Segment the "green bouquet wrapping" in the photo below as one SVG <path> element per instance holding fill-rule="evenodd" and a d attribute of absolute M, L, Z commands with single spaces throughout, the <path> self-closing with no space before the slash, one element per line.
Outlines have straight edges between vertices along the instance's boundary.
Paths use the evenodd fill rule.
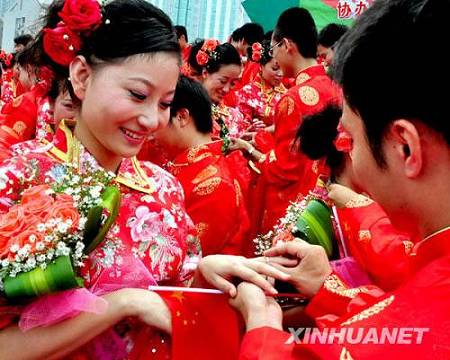
<path fill-rule="evenodd" d="M 305 208 L 297 220 L 293 229 L 292 230 L 293 236 L 303 239 L 309 243 L 315 245 L 319 245 L 323 247 L 330 258 L 333 254 L 334 230 L 332 220 L 332 212 L 328 205 L 321 200 L 315 199 L 310 199 Z"/>
<path fill-rule="evenodd" d="M 36 204 L 49 204 L 40 211 L 25 218 L 24 227 L 13 233 L 6 245 L 0 249 L 3 255 L 0 259 L 0 284 L 7 298 L 11 299 L 44 295 L 54 292 L 83 286 L 83 280 L 77 273 L 87 255 L 101 243 L 117 217 L 120 204 L 120 191 L 112 182 L 114 175 L 98 170 L 82 177 L 71 171 L 70 166 L 63 181 L 52 186 L 42 185 L 31 187 L 23 192 L 20 202 L 12 206 L 7 214 L 0 214 L 0 224 L 15 216 L 23 216 Z"/>
<path fill-rule="evenodd" d="M 4 282 L 4 290 L 7 297 L 12 298 L 31 297 L 43 295 L 54 292 L 83 286 L 83 280 L 77 277 L 71 260 L 69 256 L 59 256 L 54 262 L 49 264 L 45 269 L 37 268 L 28 272 L 21 273 L 14 277 L 7 277 Z"/>

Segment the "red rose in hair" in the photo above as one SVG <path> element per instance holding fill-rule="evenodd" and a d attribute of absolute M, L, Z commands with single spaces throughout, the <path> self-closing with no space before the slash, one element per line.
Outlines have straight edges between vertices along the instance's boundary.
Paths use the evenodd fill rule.
<path fill-rule="evenodd" d="M 214 51 L 219 44 L 219 41 L 214 39 L 209 39 L 205 41 L 202 47 L 202 50 L 207 51 Z"/>
<path fill-rule="evenodd" d="M 59 16 L 70 29 L 75 31 L 79 31 L 94 30 L 101 22 L 102 16 L 101 12 L 100 5 L 97 0 L 65 0 L 64 6 L 61 12 L 59 12 Z"/>
<path fill-rule="evenodd" d="M 254 62 L 258 62 L 260 61 L 262 56 L 261 57 L 261 52 L 253 52 L 252 55 L 252 59 Z"/>
<path fill-rule="evenodd" d="M 347 153 L 351 151 L 353 147 L 353 140 L 351 136 L 343 127 L 341 122 L 339 122 L 338 129 L 338 134 L 334 142 L 337 151 L 346 152 L 348 152 Z"/>
<path fill-rule="evenodd" d="M 202 50 L 199 50 L 196 56 L 197 63 L 201 66 L 203 66 L 207 64 L 209 59 L 207 53 Z"/>
<path fill-rule="evenodd" d="M 11 62 L 14 56 L 13 57 L 13 53 L 12 55 L 11 53 L 7 55 L 6 58 L 5 63 L 7 67 L 8 65 L 8 68 L 11 64 Z"/>
<path fill-rule="evenodd" d="M 255 52 L 260 52 L 262 50 L 262 46 L 259 42 L 255 42 L 254 44 L 253 42 L 252 49 Z"/>
<path fill-rule="evenodd" d="M 81 41 L 80 37 L 64 25 L 61 23 L 54 29 L 44 28 L 43 46 L 46 53 L 50 58 L 58 64 L 64 66 L 68 66 L 75 57 L 77 53 L 81 48 Z"/>

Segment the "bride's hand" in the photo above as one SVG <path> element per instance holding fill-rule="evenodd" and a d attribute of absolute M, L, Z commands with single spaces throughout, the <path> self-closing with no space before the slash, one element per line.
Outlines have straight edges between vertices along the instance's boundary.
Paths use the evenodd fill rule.
<path fill-rule="evenodd" d="M 133 288 L 125 288 L 109 294 L 105 297 L 112 306 L 116 306 L 123 315 L 123 317 L 136 317 L 144 323 L 150 326 L 161 330 L 169 334 L 171 333 L 171 313 L 165 302 L 162 299 L 157 293 L 143 289 Z"/>
<path fill-rule="evenodd" d="M 290 276 L 286 273 L 276 268 L 270 264 L 270 258 L 266 258 L 269 262 L 263 261 L 262 258 L 249 259 L 241 256 L 223 255 L 211 255 L 202 259 L 199 265 L 199 272 L 208 283 L 218 289 L 229 294 L 232 297 L 236 296 L 236 286 L 230 281 L 234 277 L 252 283 L 258 286 L 266 292 L 272 294 L 276 294 L 277 292 L 271 283 L 268 278 L 273 278 L 285 281 L 289 280 Z M 296 260 L 274 258 L 272 262 L 287 266 L 296 264 Z"/>
<path fill-rule="evenodd" d="M 366 202 L 370 204 L 371 200 L 365 196 L 357 193 L 351 189 L 342 185 L 338 184 L 330 184 L 328 187 L 328 195 L 330 199 L 334 202 L 337 207 L 346 207 L 349 203 L 354 202 Z"/>

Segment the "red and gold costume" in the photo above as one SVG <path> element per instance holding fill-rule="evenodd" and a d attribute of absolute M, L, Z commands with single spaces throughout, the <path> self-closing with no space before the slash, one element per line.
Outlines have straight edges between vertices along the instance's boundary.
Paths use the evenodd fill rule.
<path fill-rule="evenodd" d="M 255 118 L 258 118 L 268 126 L 272 125 L 274 122 L 275 107 L 283 95 L 287 90 L 281 83 L 278 87 L 273 87 L 265 82 L 260 73 L 257 73 L 254 79 L 237 91 L 237 96 L 239 100 L 238 108 L 245 117 L 251 121 Z"/>
<path fill-rule="evenodd" d="M 186 211 L 195 223 L 200 241 L 203 255 L 220 254 L 242 255 L 243 242 L 247 239 L 249 227 L 249 221 L 238 176 L 228 160 L 222 153 L 222 141 L 217 141 L 188 149 L 179 155 L 168 164 L 168 169 L 180 182 L 184 190 L 186 202 Z"/>
<path fill-rule="evenodd" d="M 358 198 L 349 202 L 345 208 L 336 209 L 348 252 L 368 275 L 374 284 L 386 291 L 395 289 L 408 277 L 410 256 L 414 243 L 418 239 L 412 239 L 410 235 L 394 229 L 387 215 L 378 204 L 363 196 L 359 196 Z"/>
<path fill-rule="evenodd" d="M 53 131 L 51 127 L 53 120 L 52 111 L 49 98 L 47 94 L 52 82 L 52 75 L 44 68 L 41 72 L 43 76 L 42 80 L 32 87 L 30 91 L 26 92 L 7 103 L 2 107 L 0 115 L 0 148 L 2 152 L 0 159 L 7 157 L 9 153 L 9 146 L 35 138 L 39 140 L 45 139 L 50 141 L 53 135 Z"/>
<path fill-rule="evenodd" d="M 286 344 L 290 334 L 268 327 L 257 328 L 247 333 L 241 346 L 240 359 L 383 359 L 399 358 L 404 359 L 446 359 L 450 357 L 448 324 L 450 317 L 448 302 L 450 294 L 449 278 L 450 274 L 450 229 L 447 227 L 415 245 L 411 252 L 411 272 L 405 282 L 395 291 L 387 293 L 373 286 L 350 289 L 335 274 L 331 274 L 307 308 L 307 312 L 317 319 L 318 325 L 323 328 L 354 328 L 354 335 L 361 328 L 375 328 L 380 335 L 382 329 L 400 329 L 405 328 L 424 329 L 421 333 L 417 332 L 408 338 L 413 341 L 411 345 L 398 344 L 386 342 L 382 345 L 372 343 L 348 342 L 347 338 L 342 343 L 335 338 L 333 343 L 322 344 L 318 341 L 314 344 Z"/>
<path fill-rule="evenodd" d="M 255 193 L 255 206 L 252 221 L 256 224 L 261 224 L 258 233 L 265 233 L 271 229 L 277 220 L 283 216 L 289 203 L 305 196 L 315 185 L 319 175 L 327 172 L 324 160 L 316 161 L 310 160 L 298 150 L 295 142 L 296 134 L 304 116 L 311 115 L 318 112 L 329 103 L 341 105 L 341 94 L 340 90 L 327 75 L 323 66 L 315 65 L 301 71 L 296 78 L 296 85 L 288 90 L 285 96 L 283 96 L 276 107 L 274 120 L 275 124 L 274 140 L 275 144 L 274 148 L 270 151 L 259 165 L 262 174 L 259 179 Z"/>

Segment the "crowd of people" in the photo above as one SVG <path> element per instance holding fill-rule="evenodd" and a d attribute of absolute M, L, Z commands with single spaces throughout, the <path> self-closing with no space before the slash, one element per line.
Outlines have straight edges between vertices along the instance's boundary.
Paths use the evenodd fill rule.
<path fill-rule="evenodd" d="M 437 65 L 433 52 L 446 45 L 446 16 L 450 11 L 450 0 L 377 0 L 349 27 L 331 23 L 318 32 L 312 15 L 300 6 L 283 11 L 273 30 L 266 33 L 260 24 L 248 23 L 232 32 L 227 42 L 199 38 L 190 44 L 185 26 L 174 26 L 166 14 L 145 0 L 54 0 L 48 9 L 38 34 L 16 37 L 14 53 L 1 52 L 0 135 L 0 359 L 314 359 L 447 358 L 450 354 L 447 272 L 450 246 L 450 126 L 446 118 L 445 91 L 437 89 L 437 82 L 446 83 L 447 73 Z M 413 329 L 406 345 L 400 341 L 383 342 L 345 336 L 360 331 L 401 333 Z M 307 328 L 342 334 L 314 343 L 300 330 Z M 69 259 L 68 268 L 59 266 L 63 258 Z"/>

